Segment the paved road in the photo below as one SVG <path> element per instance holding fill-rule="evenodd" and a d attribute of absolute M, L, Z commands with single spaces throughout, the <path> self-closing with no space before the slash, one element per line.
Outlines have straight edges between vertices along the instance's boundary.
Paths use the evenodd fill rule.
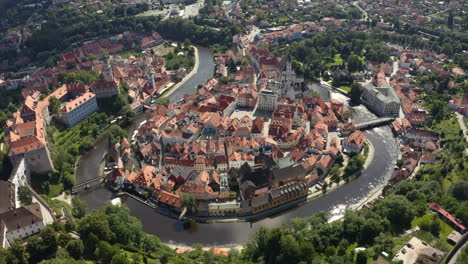
<path fill-rule="evenodd" d="M 459 248 L 455 254 L 450 260 L 447 264 L 455 264 L 459 256 L 463 251 L 466 246 L 467 248 L 468 243 L 466 243 L 461 247 Z"/>
<path fill-rule="evenodd" d="M 468 142 L 467 128 L 465 123 L 463 115 L 461 115 L 461 114 L 457 112 L 456 114 L 455 112 L 456 116 L 456 117 L 461 129 L 462 129 L 464 136 L 466 141 Z"/>

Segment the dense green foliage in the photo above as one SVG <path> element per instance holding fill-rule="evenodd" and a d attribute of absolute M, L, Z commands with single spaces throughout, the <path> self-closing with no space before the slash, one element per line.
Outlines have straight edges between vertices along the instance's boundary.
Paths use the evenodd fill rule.
<path fill-rule="evenodd" d="M 104 113 L 95 113 L 90 116 L 75 126 L 69 129 L 60 124 L 52 123 L 47 127 L 48 139 L 51 146 L 51 153 L 54 166 L 54 171 L 46 175 L 33 175 L 32 180 L 32 186 L 38 193 L 47 194 L 52 197 L 59 195 L 62 190 L 71 188 L 75 183 L 75 164 L 79 156 L 94 147 L 94 142 L 107 127 L 109 117 Z"/>
<path fill-rule="evenodd" d="M 353 151 L 350 155 L 350 158 L 347 165 L 344 170 L 344 177 L 346 178 L 351 176 L 355 173 L 359 171 L 363 168 L 364 162 L 365 161 L 361 154 L 354 152 Z"/>
<path fill-rule="evenodd" d="M 101 78 L 100 74 L 94 71 L 77 71 L 79 72 L 64 73 L 60 73 L 58 76 L 58 80 L 63 83 L 82 83 L 88 85 L 90 85 L 92 82 L 97 80 Z"/>
<path fill-rule="evenodd" d="M 72 213 L 73 217 L 77 218 L 81 218 L 85 216 L 87 207 L 87 204 L 79 199 L 79 198 L 75 196 L 75 197 L 72 198 Z"/>
<path fill-rule="evenodd" d="M 361 101 L 361 97 L 363 92 L 363 88 L 362 85 L 356 82 L 355 82 L 351 85 L 350 89 L 351 88 L 349 95 L 352 103 L 356 104 L 360 102 Z"/>
<path fill-rule="evenodd" d="M 182 206 L 187 208 L 187 211 L 190 213 L 195 213 L 197 210 L 196 203 L 193 195 L 188 193 L 182 193 L 181 197 L 182 201 Z"/>
<path fill-rule="evenodd" d="M 151 263 L 188 263 L 240 263 L 238 252 L 232 252 L 229 257 L 215 255 L 202 251 L 201 246 L 194 246 L 194 251 L 182 254 L 176 254 L 173 250 L 161 243 L 157 237 L 143 233 L 141 223 L 137 218 L 130 216 L 128 208 L 110 205 L 102 209 L 91 213 L 79 220 L 73 225 L 80 236 L 79 240 L 72 238 L 59 223 L 45 228 L 38 236 L 34 236 L 29 239 L 29 243 L 25 246 L 18 240 L 7 250 L 0 248 L 0 264 L 20 263 L 63 264 L 84 263 L 84 260 L 105 264 L 122 263 L 142 264 Z"/>
<path fill-rule="evenodd" d="M 14 90 L 8 90 L 1 88 L 0 89 L 0 98 L 2 98 L 2 100 L 0 100 L 0 124 L 4 125 L 6 121 L 12 117 L 12 114 L 18 110 L 19 104 L 21 99 L 21 94 Z"/>
<path fill-rule="evenodd" d="M 388 62 L 390 50 L 382 43 L 382 39 L 377 34 L 367 34 L 363 32 L 354 31 L 333 33 L 324 31 L 319 33 L 308 39 L 301 41 L 292 43 L 288 48 L 288 52 L 293 56 L 293 65 L 296 71 L 309 79 L 313 78 L 317 78 L 327 69 L 334 66 L 340 66 L 344 63 L 350 72 L 360 71 L 363 67 L 361 57 L 365 57 L 368 60 L 382 62 Z M 333 61 L 337 62 L 337 54 L 342 63 L 328 63 Z"/>
<path fill-rule="evenodd" d="M 52 58 L 50 53 L 45 53 L 45 51 L 57 50 L 58 52 L 69 50 L 73 43 L 80 41 L 83 39 L 112 34 L 117 34 L 126 31 L 137 31 L 158 32 L 165 38 L 180 41 L 190 39 L 192 43 L 204 46 L 210 46 L 215 44 L 228 46 L 230 44 L 232 36 L 238 32 L 237 27 L 226 27 L 221 30 L 214 30 L 210 28 L 197 25 L 192 21 L 179 18 L 161 21 L 157 17 L 135 16 L 116 17 L 112 11 L 108 10 L 102 14 L 90 13 L 85 13 L 78 15 L 72 13 L 67 9 L 58 11 L 47 14 L 47 22 L 42 25 L 40 29 L 34 32 L 32 36 L 28 39 L 22 53 L 30 57 L 34 60 L 38 60 L 46 62 L 50 67 L 57 58 Z"/>

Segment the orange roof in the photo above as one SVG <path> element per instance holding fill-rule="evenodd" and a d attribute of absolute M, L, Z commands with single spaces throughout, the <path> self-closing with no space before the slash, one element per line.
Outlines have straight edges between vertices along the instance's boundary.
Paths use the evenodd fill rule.
<path fill-rule="evenodd" d="M 211 248 L 209 251 L 213 254 L 218 255 L 222 255 L 227 256 L 228 254 L 228 252 L 223 250 L 219 248 Z"/>
<path fill-rule="evenodd" d="M 18 154 L 27 152 L 36 149 L 41 148 L 45 146 L 37 137 L 33 136 L 28 136 L 15 141 L 10 143 L 9 150 L 9 156 L 13 156 Z"/>
<path fill-rule="evenodd" d="M 158 199 L 158 201 L 163 203 L 174 207 L 179 208 L 182 206 L 181 203 L 181 198 L 177 195 L 169 193 L 165 191 L 163 191 L 159 194 Z"/>
<path fill-rule="evenodd" d="M 73 110 L 82 104 L 89 100 L 90 100 L 95 97 L 95 94 L 91 92 L 87 92 L 79 96 L 73 100 L 65 104 L 64 109 L 63 107 L 62 111 L 67 112 L 69 112 Z"/>
<path fill-rule="evenodd" d="M 354 144 L 360 147 L 362 146 L 365 140 L 365 135 L 360 131 L 358 130 L 354 132 L 348 137 L 348 140 L 349 142 Z"/>

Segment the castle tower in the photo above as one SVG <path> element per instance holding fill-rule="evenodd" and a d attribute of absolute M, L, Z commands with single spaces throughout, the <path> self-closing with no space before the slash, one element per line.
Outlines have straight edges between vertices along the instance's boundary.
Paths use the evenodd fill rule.
<path fill-rule="evenodd" d="M 154 89 L 156 88 L 155 81 L 155 77 L 153 69 L 151 69 L 149 75 L 149 81 L 152 88 Z"/>
<path fill-rule="evenodd" d="M 290 61 L 288 61 L 286 65 L 286 73 L 291 73 L 292 71 L 292 62 Z"/>
<path fill-rule="evenodd" d="M 103 76 L 105 81 L 114 81 L 114 77 L 113 75 L 112 68 L 108 60 L 106 60 L 106 64 L 104 66 L 103 72 Z"/>

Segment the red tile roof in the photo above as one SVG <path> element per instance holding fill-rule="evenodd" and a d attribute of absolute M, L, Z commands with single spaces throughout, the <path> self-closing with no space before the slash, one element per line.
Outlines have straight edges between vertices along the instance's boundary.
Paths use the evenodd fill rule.
<path fill-rule="evenodd" d="M 183 205 L 181 204 L 182 200 L 178 195 L 172 194 L 165 191 L 163 191 L 159 194 L 158 199 L 158 201 L 165 204 L 172 206 L 176 208 L 179 208 Z"/>

